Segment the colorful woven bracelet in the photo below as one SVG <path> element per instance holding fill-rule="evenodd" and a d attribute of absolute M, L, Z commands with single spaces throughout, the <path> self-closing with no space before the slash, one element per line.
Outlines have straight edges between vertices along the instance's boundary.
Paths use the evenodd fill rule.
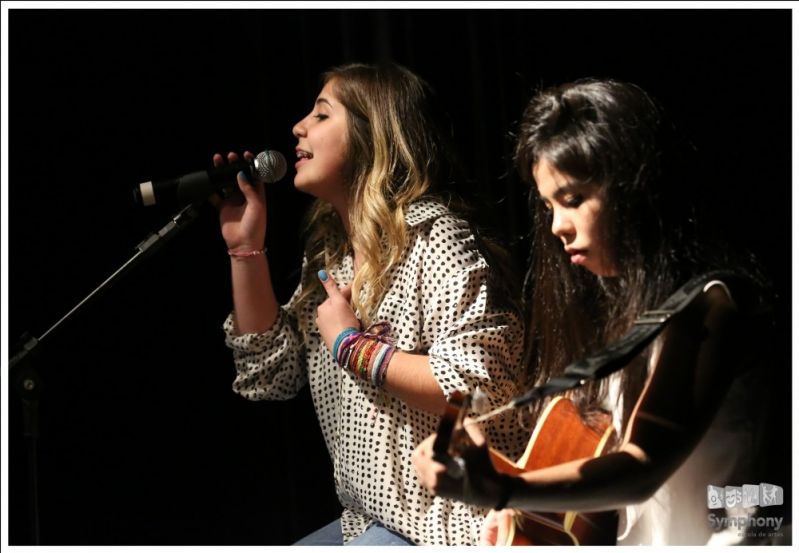
<path fill-rule="evenodd" d="M 362 333 L 360 332 L 347 337 L 340 350 L 339 365 L 344 369 L 351 370 L 350 367 L 351 359 L 357 358 L 360 343 L 362 339 Z"/>
<path fill-rule="evenodd" d="M 356 362 L 354 365 L 350 365 L 351 370 L 362 379 L 367 379 L 366 371 L 368 355 L 371 350 L 375 345 L 375 341 L 368 338 L 362 337 L 359 343 L 358 355 L 356 357 Z"/>
<path fill-rule="evenodd" d="M 383 358 L 379 367 L 376 381 L 376 386 L 382 388 L 385 382 L 387 372 L 390 361 L 396 351 L 396 346 L 390 346 L 386 354 Z"/>
<path fill-rule="evenodd" d="M 337 336 L 332 349 L 333 358 L 340 367 L 353 373 L 356 377 L 371 383 L 376 386 L 381 387 L 384 382 L 389 361 L 396 349 L 390 336 L 391 325 L 385 321 L 374 324 L 362 332 L 352 327 L 348 327 Z"/>
<path fill-rule="evenodd" d="M 363 369 L 364 375 L 364 379 L 372 381 L 373 370 L 375 359 L 382 351 L 384 344 L 377 340 L 371 339 L 372 347 L 368 350 Z"/>
<path fill-rule="evenodd" d="M 394 348 L 387 344 L 383 344 L 381 350 L 377 356 L 372 367 L 371 380 L 376 387 L 382 387 L 383 381 L 384 380 L 381 376 L 381 369 L 386 361 L 392 354 Z"/>
<path fill-rule="evenodd" d="M 343 342 L 345 338 L 351 335 L 360 332 L 354 327 L 347 327 L 338 335 L 331 350 L 334 361 L 338 363 L 339 355 L 339 349 Z"/>

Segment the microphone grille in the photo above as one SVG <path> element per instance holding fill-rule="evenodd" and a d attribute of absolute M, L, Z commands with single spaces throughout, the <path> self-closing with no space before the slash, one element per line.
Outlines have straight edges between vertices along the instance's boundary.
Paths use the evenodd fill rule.
<path fill-rule="evenodd" d="M 255 177 L 266 183 L 272 183 L 278 181 L 286 174 L 287 164 L 285 157 L 280 152 L 272 150 L 268 150 L 260 153 L 256 156 L 254 164 L 255 170 Z"/>

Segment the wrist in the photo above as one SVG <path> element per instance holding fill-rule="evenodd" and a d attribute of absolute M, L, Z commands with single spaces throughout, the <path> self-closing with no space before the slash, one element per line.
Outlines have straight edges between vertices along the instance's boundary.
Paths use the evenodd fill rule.
<path fill-rule="evenodd" d="M 500 473 L 500 489 L 496 504 L 493 508 L 496 511 L 501 511 L 507 507 L 514 493 L 516 486 L 519 482 L 519 478 L 506 474 Z"/>
<path fill-rule="evenodd" d="M 345 338 L 358 332 L 359 329 L 352 327 L 347 327 L 336 336 L 331 347 L 331 351 L 334 361 L 338 361 L 339 352 L 342 342 Z"/>
<path fill-rule="evenodd" d="M 390 326 L 386 321 L 372 325 L 362 332 L 354 327 L 349 327 L 343 330 L 334 341 L 331 348 L 331 352 L 335 361 L 341 368 L 349 371 L 359 378 L 372 383 L 375 387 L 382 388 L 385 382 L 388 365 L 396 350 L 389 336 Z"/>

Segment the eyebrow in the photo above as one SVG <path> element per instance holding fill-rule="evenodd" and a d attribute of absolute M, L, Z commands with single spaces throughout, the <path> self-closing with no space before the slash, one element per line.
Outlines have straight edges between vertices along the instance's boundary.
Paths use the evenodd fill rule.
<path fill-rule="evenodd" d="M 325 98 L 321 97 L 316 100 L 315 105 L 317 105 L 323 103 L 327 104 L 328 106 L 332 108 L 333 107 L 332 104 Z"/>
<path fill-rule="evenodd" d="M 568 194 L 572 194 L 576 193 L 582 189 L 585 185 L 584 183 L 573 181 L 569 181 L 557 185 L 557 189 L 553 195 L 553 198 L 561 198 Z"/>
<path fill-rule="evenodd" d="M 557 188 L 552 197 L 552 201 L 562 201 L 563 197 L 569 194 L 581 194 L 587 183 L 577 181 L 569 180 L 561 184 L 556 185 Z M 539 193 L 539 198 L 544 204 L 549 205 L 550 199 L 546 198 Z"/>

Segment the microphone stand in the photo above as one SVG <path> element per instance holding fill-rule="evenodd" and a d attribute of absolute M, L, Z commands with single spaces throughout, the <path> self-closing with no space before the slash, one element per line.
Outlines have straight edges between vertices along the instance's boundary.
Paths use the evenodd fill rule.
<path fill-rule="evenodd" d="M 28 470 L 29 511 L 31 537 L 34 545 L 40 545 L 38 462 L 38 447 L 39 427 L 38 422 L 40 393 L 42 382 L 34 361 L 34 355 L 43 340 L 77 312 L 107 289 L 121 277 L 157 251 L 194 221 L 199 215 L 198 204 L 189 204 L 178 213 L 162 228 L 156 233 L 152 233 L 136 246 L 136 253 L 87 296 L 61 318 L 38 338 L 32 336 L 27 332 L 21 337 L 22 347 L 9 361 L 11 381 L 15 391 L 22 401 L 23 413 L 23 434 L 26 442 Z"/>

